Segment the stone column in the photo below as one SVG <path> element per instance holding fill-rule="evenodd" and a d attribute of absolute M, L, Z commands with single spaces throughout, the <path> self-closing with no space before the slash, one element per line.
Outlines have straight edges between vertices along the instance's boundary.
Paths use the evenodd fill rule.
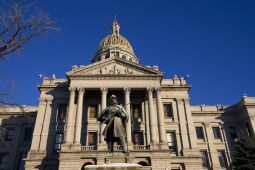
<path fill-rule="evenodd" d="M 151 141 L 151 145 L 155 146 L 153 145 L 155 145 L 157 140 L 156 139 L 156 123 L 154 109 L 153 94 L 153 88 L 148 88 L 147 90 L 148 94 L 149 106 L 149 111 L 150 123 L 150 127 Z"/>
<path fill-rule="evenodd" d="M 176 99 L 178 112 L 179 118 L 179 127 L 181 136 L 182 146 L 182 150 L 183 156 L 186 156 L 186 150 L 187 152 L 190 148 L 190 144 L 188 136 L 187 125 L 185 112 L 184 103 L 182 99 Z"/>
<path fill-rule="evenodd" d="M 166 147 L 161 149 L 168 149 L 167 146 L 166 135 L 164 123 L 164 115 L 163 106 L 161 98 L 161 90 L 160 88 L 156 88 L 157 104 L 157 112 L 158 118 L 159 134 L 159 141 L 161 144 L 163 148 L 163 144 Z"/>
<path fill-rule="evenodd" d="M 107 91 L 108 93 L 107 88 L 101 88 L 101 111 L 102 111 L 106 108 L 107 102 Z M 99 141 L 101 144 L 104 140 L 104 135 L 103 137 L 102 133 L 105 127 L 105 125 L 104 123 L 101 127 L 100 125 L 100 132 L 99 137 L 100 137 Z"/>
<path fill-rule="evenodd" d="M 47 99 L 46 109 L 44 118 L 42 130 L 40 143 L 39 146 L 39 150 L 42 151 L 46 151 L 46 148 L 49 134 L 47 133 L 51 133 L 49 131 L 50 126 L 51 112 L 51 107 L 52 101 L 51 99 Z"/>
<path fill-rule="evenodd" d="M 76 88 L 69 88 L 70 92 L 69 106 L 68 113 L 67 123 L 66 138 L 66 143 L 72 144 L 73 142 L 73 138 L 74 128 L 73 130 L 74 122 L 74 106 L 75 94 Z"/>
<path fill-rule="evenodd" d="M 191 149 L 195 149 L 196 151 L 197 147 L 197 141 L 195 140 L 191 140 L 195 138 L 196 138 L 195 126 L 194 125 L 192 118 L 191 110 L 190 106 L 189 99 L 184 99 L 185 113 L 186 113 L 187 121 L 188 131 L 189 129 L 188 133 L 190 141 Z"/>
<path fill-rule="evenodd" d="M 126 116 L 128 116 L 128 120 L 126 126 L 127 139 L 128 149 L 132 149 L 131 132 L 132 134 L 131 129 L 131 122 L 130 107 L 130 89 L 128 88 L 124 88 L 125 94 L 125 108 L 128 115 Z"/>
<path fill-rule="evenodd" d="M 210 158 L 212 162 L 211 163 L 211 168 L 214 169 L 214 168 L 216 169 L 220 169 L 220 167 L 218 161 L 218 154 L 213 142 L 214 142 L 214 137 L 212 127 L 210 123 L 209 122 L 205 122 L 204 124 L 205 130 L 205 136 L 207 137 L 208 147 L 208 155 Z"/>
<path fill-rule="evenodd" d="M 38 111 L 35 124 L 35 128 L 34 129 L 32 141 L 31 148 L 30 150 L 34 151 L 38 151 L 39 149 L 39 144 L 40 142 L 42 129 L 43 125 L 43 121 L 45 116 L 46 108 L 46 100 L 41 98 L 39 100 L 39 104 Z"/>
<path fill-rule="evenodd" d="M 85 92 L 84 88 L 79 88 L 78 102 L 76 118 L 75 127 L 75 138 L 74 143 L 80 145 L 81 132 L 82 122 L 83 105 L 84 90 Z"/>

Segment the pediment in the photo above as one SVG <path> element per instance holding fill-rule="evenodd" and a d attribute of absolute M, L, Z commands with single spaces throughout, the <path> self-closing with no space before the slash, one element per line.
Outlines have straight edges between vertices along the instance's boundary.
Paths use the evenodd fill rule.
<path fill-rule="evenodd" d="M 91 64 L 86 66 L 82 66 L 72 70 L 73 71 L 67 72 L 68 77 L 69 76 L 81 76 L 100 75 L 121 75 L 126 76 L 124 75 L 135 76 L 143 76 L 141 75 L 148 76 L 161 76 L 164 74 L 163 73 L 144 66 L 140 64 L 133 63 L 122 59 L 107 59 L 107 60 L 94 63 Z"/>

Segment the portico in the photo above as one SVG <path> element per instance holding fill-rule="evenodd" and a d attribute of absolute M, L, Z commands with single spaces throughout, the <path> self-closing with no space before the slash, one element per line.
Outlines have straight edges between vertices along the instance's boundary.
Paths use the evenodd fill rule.
<path fill-rule="evenodd" d="M 86 99 L 86 94 L 89 90 L 90 94 L 94 91 L 100 92 L 102 96 L 95 96 L 100 103 L 98 103 L 99 110 L 98 113 L 105 108 L 106 108 L 108 99 L 107 96 L 113 93 L 120 97 L 119 99 L 121 103 L 120 104 L 124 105 L 129 117 L 126 127 L 127 133 L 127 139 L 129 150 L 133 150 L 133 142 L 132 138 L 135 130 L 134 126 L 143 131 L 144 145 L 151 145 L 150 149 L 157 149 L 154 144 L 159 142 L 166 143 L 166 135 L 164 125 L 164 118 L 163 107 L 160 94 L 160 89 L 153 87 L 146 87 L 142 88 L 133 86 L 132 88 L 130 87 L 119 88 L 119 87 L 114 88 L 112 87 L 101 87 L 100 89 L 92 87 L 70 87 L 69 90 L 70 94 L 69 101 L 69 106 L 67 118 L 66 140 L 66 144 L 77 144 L 81 146 L 82 122 L 84 111 L 85 113 L 84 105 L 89 105 L 90 101 Z M 140 124 L 134 125 L 134 116 L 132 112 L 132 109 L 134 102 L 144 108 L 139 112 L 143 112 L 141 114 Z M 98 145 L 106 145 L 101 134 L 104 127 L 102 126 L 98 126 L 98 129 L 93 129 L 98 132 Z M 139 98 L 131 97 L 131 94 L 135 94 L 136 92 L 144 94 Z M 147 106 L 148 108 L 148 113 L 145 112 Z M 147 129 L 151 133 L 149 134 L 146 133 Z M 77 98 L 77 103 L 75 103 L 75 98 Z M 145 124 L 147 120 L 150 124 Z M 157 121 L 160 124 L 157 127 Z M 91 120 L 87 120 L 88 123 Z"/>

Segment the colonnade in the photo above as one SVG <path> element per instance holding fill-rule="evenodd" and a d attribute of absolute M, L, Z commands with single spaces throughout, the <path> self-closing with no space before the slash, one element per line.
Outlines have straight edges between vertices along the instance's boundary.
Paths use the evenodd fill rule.
<path fill-rule="evenodd" d="M 70 93 L 69 104 L 66 132 L 66 144 L 80 144 L 81 133 L 82 123 L 83 99 L 86 92 L 86 88 L 80 88 L 70 87 L 69 89 Z M 150 140 L 151 145 L 155 145 L 157 143 L 166 143 L 166 137 L 164 124 L 164 120 L 163 105 L 161 99 L 161 88 L 146 88 L 147 92 L 149 112 L 149 116 Z M 123 88 L 124 94 L 125 108 L 128 115 L 129 119 L 126 125 L 127 133 L 127 141 L 129 145 L 132 145 L 131 132 L 131 123 L 130 116 L 131 118 L 130 112 L 131 114 L 130 107 L 131 103 L 130 102 L 130 98 L 131 88 Z M 107 98 L 108 88 L 101 88 L 101 110 L 105 109 L 107 104 Z M 75 97 L 76 91 L 78 91 L 78 99 L 76 112 L 74 111 Z M 155 110 L 153 95 L 154 91 L 156 91 L 156 108 Z M 103 143 L 103 138 L 104 137 L 100 136 L 99 143 Z M 101 126 L 101 133 L 104 127 L 105 126 Z M 157 132 L 158 129 L 158 134 Z"/>

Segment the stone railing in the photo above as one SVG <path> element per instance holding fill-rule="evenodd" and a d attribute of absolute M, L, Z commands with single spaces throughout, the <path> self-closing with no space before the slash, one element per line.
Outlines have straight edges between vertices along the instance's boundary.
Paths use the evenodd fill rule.
<path fill-rule="evenodd" d="M 95 146 L 81 146 L 81 151 L 88 151 L 97 150 L 97 147 Z"/>
<path fill-rule="evenodd" d="M 119 145 L 115 146 L 114 145 L 114 150 L 117 151 L 123 150 L 121 149 L 123 148 Z"/>
<path fill-rule="evenodd" d="M 148 145 L 134 145 L 133 148 L 135 150 L 150 150 L 150 146 Z"/>

